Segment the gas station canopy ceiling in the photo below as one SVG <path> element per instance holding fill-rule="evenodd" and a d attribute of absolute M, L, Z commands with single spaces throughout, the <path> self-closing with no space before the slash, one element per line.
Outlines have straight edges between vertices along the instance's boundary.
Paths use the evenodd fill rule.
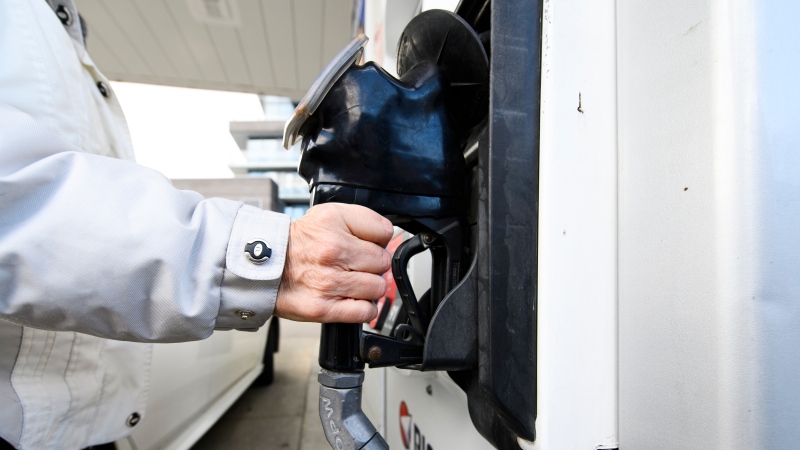
<path fill-rule="evenodd" d="M 232 91 L 301 98 L 323 68 L 349 41 L 353 33 L 355 0 L 344 0 L 76 0 L 77 6 L 88 27 L 87 47 L 95 62 L 110 80 Z"/>

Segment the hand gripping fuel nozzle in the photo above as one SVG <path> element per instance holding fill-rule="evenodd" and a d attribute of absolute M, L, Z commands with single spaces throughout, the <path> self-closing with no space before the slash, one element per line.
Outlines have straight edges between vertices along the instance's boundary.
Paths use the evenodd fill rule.
<path fill-rule="evenodd" d="M 284 147 L 301 142 L 300 174 L 310 185 L 312 205 L 330 202 L 358 204 L 378 212 L 414 236 L 395 250 L 391 267 L 407 319 L 388 336 L 363 331 L 360 324 L 331 323 L 322 325 L 320 348 L 320 416 L 328 442 L 335 449 L 389 449 L 388 445 L 360 408 L 365 365 L 427 370 L 424 352 L 427 330 L 441 302 L 463 276 L 462 260 L 465 244 L 467 176 L 464 149 L 469 137 L 482 123 L 488 107 L 488 58 L 478 36 L 464 20 L 448 11 L 432 10 L 418 15 L 407 26 L 398 42 L 397 79 L 373 62 L 360 63 L 367 38 L 360 34 L 335 57 L 312 86 L 285 125 Z M 430 289 L 418 300 L 409 281 L 407 266 L 412 256 L 430 249 L 433 263 Z"/>

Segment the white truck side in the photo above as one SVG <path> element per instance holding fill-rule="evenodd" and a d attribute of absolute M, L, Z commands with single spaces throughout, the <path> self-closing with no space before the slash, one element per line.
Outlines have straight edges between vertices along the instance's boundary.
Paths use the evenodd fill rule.
<path fill-rule="evenodd" d="M 530 449 L 793 448 L 800 439 L 800 232 L 800 128 L 796 106 L 800 101 L 800 3 L 774 0 L 678 0 L 660 3 L 630 0 L 545 0 L 543 17 L 540 179 L 538 244 L 537 395 L 536 442 L 520 442 Z M 368 370 L 364 390 L 365 410 L 394 449 L 491 449 L 475 431 L 468 417 L 465 395 L 443 374 L 422 374 L 393 369 Z"/>

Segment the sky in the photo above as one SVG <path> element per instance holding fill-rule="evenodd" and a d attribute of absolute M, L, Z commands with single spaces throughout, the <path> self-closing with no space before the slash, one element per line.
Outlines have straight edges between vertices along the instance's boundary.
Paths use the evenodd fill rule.
<path fill-rule="evenodd" d="M 116 82 L 112 84 L 126 117 L 130 129 L 137 162 L 160 171 L 169 178 L 228 178 L 234 176 L 228 166 L 231 162 L 244 160 L 229 132 L 229 121 L 263 120 L 263 110 L 257 95 Z"/>

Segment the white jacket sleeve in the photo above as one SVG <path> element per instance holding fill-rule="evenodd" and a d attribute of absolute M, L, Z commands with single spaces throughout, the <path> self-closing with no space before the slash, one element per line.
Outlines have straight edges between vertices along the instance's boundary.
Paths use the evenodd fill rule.
<path fill-rule="evenodd" d="M 75 331 L 118 340 L 172 342 L 207 338 L 214 329 L 255 329 L 264 324 L 273 311 L 284 262 L 289 228 L 289 217 L 222 199 L 204 199 L 198 193 L 176 190 L 167 178 L 155 171 L 130 162 L 87 153 L 63 140 L 26 114 L 0 102 L 0 319 L 36 328 Z M 253 264 L 244 253 L 246 243 L 259 238 L 271 244 L 272 256 L 265 264 Z"/>

